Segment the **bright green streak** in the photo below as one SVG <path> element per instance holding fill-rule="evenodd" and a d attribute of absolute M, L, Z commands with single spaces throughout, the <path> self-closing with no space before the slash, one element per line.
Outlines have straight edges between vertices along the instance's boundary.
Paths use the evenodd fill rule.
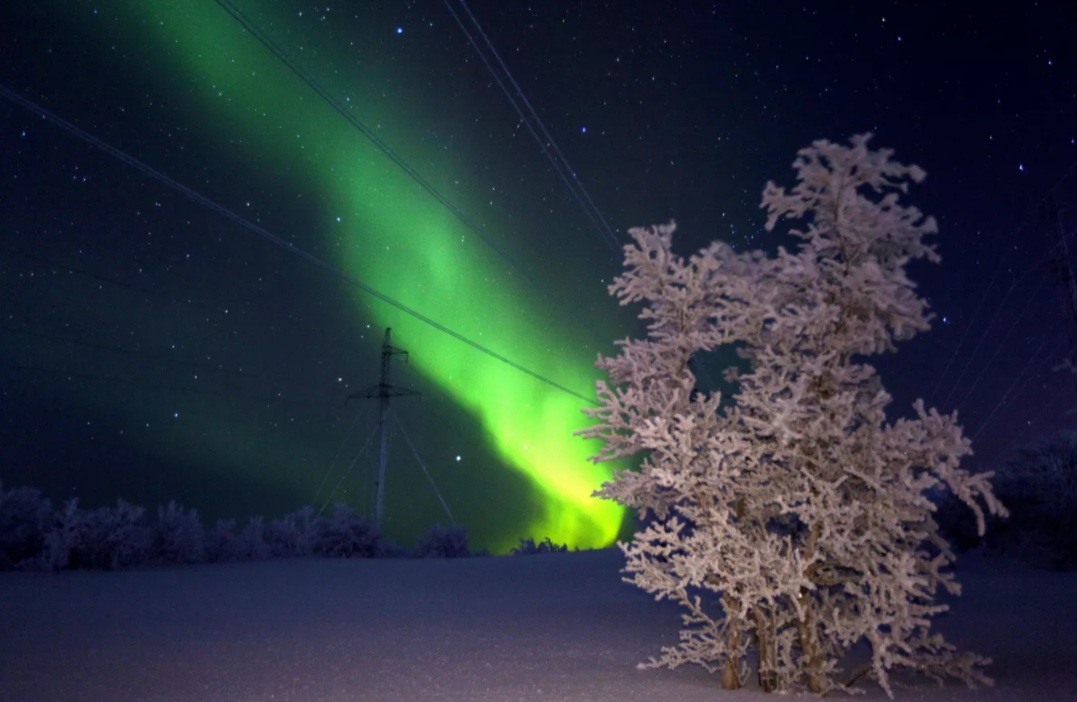
<path fill-rule="evenodd" d="M 572 339 L 541 302 L 541 293 L 528 289 L 502 260 L 324 102 L 211 0 L 153 2 L 131 0 L 130 6 L 159 44 L 153 52 L 172 69 L 166 80 L 191 85 L 199 111 L 222 132 L 239 131 L 254 156 L 273 172 L 285 171 L 329 203 L 331 219 L 341 217 L 333 238 L 340 243 L 340 265 L 360 280 L 446 326 L 566 386 L 585 392 L 594 385 L 593 354 L 580 339 Z M 585 548 L 609 545 L 617 535 L 624 511 L 618 506 L 590 495 L 608 476 L 608 469 L 587 462 L 595 447 L 571 435 L 588 423 L 580 411 L 582 401 L 505 365 L 387 305 L 362 296 L 366 314 L 394 329 L 394 338 L 412 350 L 411 363 L 481 421 L 489 441 L 506 462 L 527 475 L 544 497 L 546 513 L 540 522 L 521 526 L 523 533 L 498 535 L 503 550 L 527 534 Z M 360 105 L 356 113 L 365 124 L 400 123 L 407 115 L 369 114 Z M 287 19 L 281 18 L 273 26 L 287 26 Z"/>

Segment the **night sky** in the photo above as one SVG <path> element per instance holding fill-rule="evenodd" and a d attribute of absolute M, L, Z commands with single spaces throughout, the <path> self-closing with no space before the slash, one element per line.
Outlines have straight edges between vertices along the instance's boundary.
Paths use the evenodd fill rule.
<path fill-rule="evenodd" d="M 303 505 L 343 500 L 370 515 L 377 454 L 377 401 L 345 399 L 377 382 L 384 329 L 409 356 L 393 358 L 391 383 L 421 394 L 395 399 L 384 531 L 406 546 L 435 522 L 468 526 L 474 545 L 503 551 L 526 535 L 584 547 L 606 545 L 630 526 L 616 506 L 589 498 L 609 471 L 585 461 L 595 448 L 570 435 L 588 421 L 579 411 L 593 395 L 594 359 L 639 326 L 607 293 L 629 227 L 677 220 L 676 247 L 686 255 L 717 237 L 743 249 L 790 243 L 763 232 L 759 198 L 767 179 L 791 186 L 794 153 L 819 137 L 841 142 L 862 131 L 930 174 L 908 200 L 939 220 L 941 265 L 916 264 L 911 271 L 937 316 L 933 330 L 877 362 L 900 416 L 917 396 L 959 416 L 975 446 L 971 467 L 986 468 L 1022 444 L 1072 424 L 1077 392 L 1073 377 L 1052 369 L 1073 353 L 1076 325 L 1064 274 L 1077 246 L 1077 70 L 1066 3 L 1017 3 L 988 13 L 980 3 L 782 3 L 416 1 L 330 3 L 187 0 L 41 1 L 5 3 L 0 12 L 0 180 L 0 480 L 94 507 L 122 498 L 151 507 L 175 499 L 207 517 L 279 516 Z M 700 384 L 720 376 L 720 357 Z"/>

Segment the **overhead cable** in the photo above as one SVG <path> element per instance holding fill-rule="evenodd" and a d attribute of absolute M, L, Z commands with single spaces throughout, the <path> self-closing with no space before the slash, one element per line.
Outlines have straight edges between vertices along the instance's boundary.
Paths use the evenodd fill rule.
<path fill-rule="evenodd" d="M 606 244 L 615 252 L 619 252 L 621 248 L 613 231 L 574 170 L 571 166 L 526 96 L 464 0 L 459 0 L 466 14 L 494 58 L 519 99 L 519 104 L 503 82 L 500 75 L 453 8 L 450 0 L 442 0 L 445 6 L 517 114 L 572 195 L 596 228 Z M 530 117 L 520 107 L 521 103 L 529 111 Z M 540 137 L 534 125 L 543 133 Z"/>
<path fill-rule="evenodd" d="M 15 92 L 6 86 L 0 85 L 0 95 L 107 153 L 198 203 L 216 212 L 227 219 L 312 264 L 330 273 L 341 280 L 362 291 L 475 349 L 521 372 L 590 404 L 596 404 L 594 400 L 514 361 L 446 326 L 370 286 L 344 271 L 259 226 L 148 165 Z"/>
<path fill-rule="evenodd" d="M 345 104 L 335 97 L 298 64 L 290 58 L 286 52 L 252 22 L 229 0 L 217 0 L 218 4 L 301 80 L 339 114 L 369 140 L 406 174 L 505 261 L 522 277 L 534 286 L 538 287 L 525 268 L 515 260 L 466 217 L 459 209 L 401 157 L 383 140 L 352 113 Z"/>

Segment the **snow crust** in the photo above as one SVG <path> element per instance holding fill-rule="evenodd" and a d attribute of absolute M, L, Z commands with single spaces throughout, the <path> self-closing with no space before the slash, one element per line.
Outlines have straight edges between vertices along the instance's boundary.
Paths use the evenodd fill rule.
<path fill-rule="evenodd" d="M 0 702 L 239 702 L 256 701 L 351 702 L 565 700 L 624 702 L 652 700 L 757 702 L 776 698 L 751 687 L 727 693 L 701 667 L 641 671 L 636 665 L 677 640 L 678 610 L 619 580 L 623 555 L 607 550 L 522 557 L 405 560 L 358 560 L 299 559 L 112 572 L 0 573 Z M 998 559 L 975 556 L 959 559 L 956 570 L 965 592 L 936 626 L 954 643 L 993 657 L 994 688 L 971 690 L 959 684 L 940 687 L 923 678 L 894 679 L 897 700 L 1077 701 L 1077 574 L 1039 571 Z M 865 700 L 886 700 L 879 687 L 869 684 Z"/>

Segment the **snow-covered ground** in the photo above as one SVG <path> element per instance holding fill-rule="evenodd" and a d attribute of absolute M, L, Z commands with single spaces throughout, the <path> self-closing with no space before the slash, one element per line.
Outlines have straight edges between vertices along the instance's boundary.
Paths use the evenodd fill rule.
<path fill-rule="evenodd" d="M 445 560 L 291 560 L 118 572 L 0 573 L 0 702 L 283 701 L 323 702 L 451 700 L 458 701 L 562 700 L 698 702 L 776 700 L 754 689 L 724 693 L 703 669 L 640 670 L 634 665 L 676 639 L 678 613 L 618 579 L 623 559 L 616 550 L 531 556 Z M 966 592 L 939 627 L 956 643 L 994 657 L 995 688 L 975 690 L 956 685 L 939 688 L 926 679 L 910 678 L 915 687 L 897 689 L 898 700 L 1077 700 L 1077 573 L 1050 573 L 991 559 L 971 557 L 959 561 L 958 574 Z M 886 699 L 873 685 L 864 699 Z"/>

